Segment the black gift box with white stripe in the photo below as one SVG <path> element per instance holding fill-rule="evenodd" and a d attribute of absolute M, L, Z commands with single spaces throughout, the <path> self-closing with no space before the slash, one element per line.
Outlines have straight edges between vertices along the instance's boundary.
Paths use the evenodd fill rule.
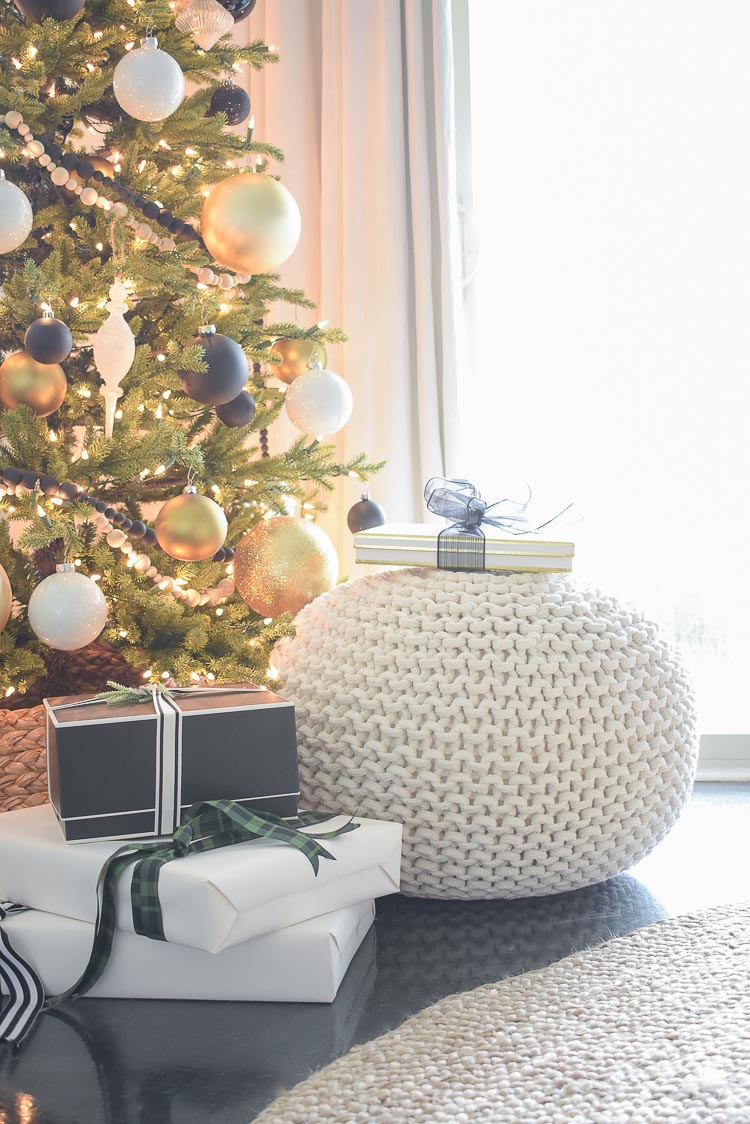
<path fill-rule="evenodd" d="M 156 692 L 148 702 L 113 706 L 83 696 L 46 699 L 48 773 L 50 799 L 67 842 L 172 835 L 186 807 L 203 800 L 228 799 L 283 817 L 296 816 L 299 791 L 294 704 L 269 691 L 244 684 L 209 688 L 186 689 L 167 698 Z"/>

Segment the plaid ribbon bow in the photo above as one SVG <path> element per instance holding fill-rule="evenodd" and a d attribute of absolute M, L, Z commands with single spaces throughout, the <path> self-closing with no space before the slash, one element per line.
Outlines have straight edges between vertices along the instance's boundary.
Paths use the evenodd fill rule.
<path fill-rule="evenodd" d="M 332 818 L 331 814 L 305 813 L 290 822 L 268 813 L 261 813 L 231 801 L 218 800 L 198 803 L 189 808 L 171 840 L 144 844 L 130 843 L 116 850 L 104 863 L 96 884 L 97 912 L 92 950 L 87 964 L 78 980 L 62 994 L 45 997 L 43 985 L 37 973 L 14 949 L 7 934 L 0 924 L 0 975 L 11 998 L 0 1014 L 0 1041 L 18 1046 L 31 1029 L 40 1012 L 85 995 L 101 977 L 108 962 L 117 925 L 115 887 L 120 874 L 135 861 L 131 886 L 131 899 L 134 929 L 141 936 L 166 941 L 158 892 L 160 873 L 164 865 L 172 860 L 234 844 L 262 838 L 275 839 L 298 849 L 308 860 L 317 876 L 320 857 L 336 861 L 320 842 L 355 830 L 360 826 L 349 820 L 343 827 L 327 832 L 305 832 L 299 829 L 315 826 Z M 14 903 L 0 902 L 0 923 L 7 915 L 23 911 L 26 907 Z"/>

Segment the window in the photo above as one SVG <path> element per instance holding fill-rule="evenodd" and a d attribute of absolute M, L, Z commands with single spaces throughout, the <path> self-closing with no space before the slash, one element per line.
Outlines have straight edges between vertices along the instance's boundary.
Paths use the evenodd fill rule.
<path fill-rule="evenodd" d="M 750 67 L 750 7 L 742 0 L 711 4 L 698 0 L 469 0 L 473 185 L 480 254 L 471 292 L 476 324 L 463 441 L 468 469 L 488 500 L 507 493 L 508 482 L 574 501 L 583 519 L 575 528 L 577 574 L 634 601 L 668 625 L 683 646 L 696 682 L 703 734 L 750 734 L 750 244 Z"/>

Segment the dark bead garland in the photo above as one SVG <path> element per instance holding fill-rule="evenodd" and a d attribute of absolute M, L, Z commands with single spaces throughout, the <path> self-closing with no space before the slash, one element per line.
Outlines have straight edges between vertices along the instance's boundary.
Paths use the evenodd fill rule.
<path fill-rule="evenodd" d="M 32 471 L 22 471 L 13 467 L 0 470 L 0 480 L 5 484 L 14 487 L 22 486 L 31 491 L 36 487 L 46 495 L 70 501 L 77 500 L 87 503 L 130 537 L 149 547 L 159 546 L 155 530 L 140 520 L 132 520 L 126 515 L 107 505 L 105 501 L 99 500 L 71 481 L 61 482 L 54 476 L 47 474 L 40 475 Z M 226 546 L 220 548 L 210 560 L 217 563 L 233 561 L 235 554 L 233 547 Z"/>
<path fill-rule="evenodd" d="M 92 179 L 105 185 L 140 210 L 146 218 L 156 221 L 178 237 L 197 241 L 202 250 L 206 248 L 200 233 L 188 223 L 176 217 L 166 208 L 160 208 L 154 201 L 149 201 L 116 179 L 95 168 L 90 160 L 73 152 L 64 152 L 56 143 L 45 145 L 45 150 L 54 162 L 70 172 L 75 172 L 81 179 Z"/>

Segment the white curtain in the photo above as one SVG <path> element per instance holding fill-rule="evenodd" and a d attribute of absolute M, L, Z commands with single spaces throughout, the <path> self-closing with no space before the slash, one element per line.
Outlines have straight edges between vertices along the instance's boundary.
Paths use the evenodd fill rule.
<path fill-rule="evenodd" d="M 302 243 L 281 273 L 285 284 L 302 287 L 318 305 L 318 312 L 299 312 L 301 325 L 327 319 L 347 331 L 349 343 L 329 349 L 328 365 L 349 381 L 356 401 L 352 421 L 336 438 L 342 458 L 364 449 L 372 459 L 387 459 L 387 468 L 373 484 L 373 496 L 385 506 L 391 521 L 422 517 L 422 488 L 429 475 L 457 472 L 458 369 L 464 350 L 461 289 L 461 262 L 456 175 L 453 56 L 450 0 L 261 0 L 253 14 L 236 28 L 243 41 L 259 38 L 279 48 L 282 62 L 248 78 L 257 137 L 278 144 L 287 154 L 281 177 L 300 203 L 303 220 Z M 351 540 L 345 522 L 347 509 L 359 496 L 359 482 L 350 479 L 337 488 L 322 523 L 339 548 L 343 574 L 354 574 Z M 284 421 L 272 436 L 272 444 L 288 440 L 292 431 Z M 289 319 L 290 310 L 281 307 L 278 316 Z"/>

